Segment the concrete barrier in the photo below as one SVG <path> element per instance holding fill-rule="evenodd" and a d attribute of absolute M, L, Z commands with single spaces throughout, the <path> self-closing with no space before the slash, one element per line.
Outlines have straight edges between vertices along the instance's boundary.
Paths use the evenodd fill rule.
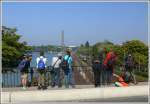
<path fill-rule="evenodd" d="M 11 98 L 10 100 L 11 96 L 11 93 L 7 92 L 1 92 L 1 102 L 7 102 L 5 103 L 11 102 Z"/>
<path fill-rule="evenodd" d="M 11 103 L 20 102 L 37 101 L 67 101 L 78 100 L 95 99 L 112 98 L 122 97 L 139 96 L 148 96 L 148 85 L 144 85 L 146 86 L 140 86 L 122 87 L 115 87 L 99 88 L 95 88 L 77 89 L 73 89 L 57 90 L 53 90 L 35 91 L 27 91 L 9 92 L 3 92 L 2 95 L 2 102 L 4 103 L 13 102 Z"/>

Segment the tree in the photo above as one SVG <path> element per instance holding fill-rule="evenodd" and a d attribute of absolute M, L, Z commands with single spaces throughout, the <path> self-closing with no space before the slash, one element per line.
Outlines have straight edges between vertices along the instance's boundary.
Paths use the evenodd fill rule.
<path fill-rule="evenodd" d="M 124 45 L 122 46 L 126 53 L 131 53 L 134 57 L 136 64 L 139 64 L 148 65 L 148 46 L 143 43 L 142 41 L 138 40 L 130 40 L 132 41 L 128 41 L 122 44 Z"/>
<path fill-rule="evenodd" d="M 17 29 L 13 28 L 8 28 L 4 26 L 2 28 L 2 67 L 13 67 L 17 66 L 18 62 L 18 60 L 26 51 L 31 49 L 30 47 L 26 45 L 28 43 L 24 42 L 19 42 L 19 40 L 21 37 L 21 35 L 16 34 Z"/>
<path fill-rule="evenodd" d="M 88 48 L 90 46 L 88 40 L 85 44 L 85 47 Z"/>

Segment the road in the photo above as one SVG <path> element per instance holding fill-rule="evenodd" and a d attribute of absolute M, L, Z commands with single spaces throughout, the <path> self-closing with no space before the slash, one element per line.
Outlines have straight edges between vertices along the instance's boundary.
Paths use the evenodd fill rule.
<path fill-rule="evenodd" d="M 67 102 L 69 101 L 65 101 L 61 102 L 63 101 L 59 102 L 48 102 L 50 101 L 46 102 L 29 102 L 31 101 L 27 102 L 23 102 L 13 103 L 14 104 L 59 104 L 57 103 L 66 104 L 103 104 L 108 102 L 110 104 L 111 103 L 112 104 L 116 104 L 116 102 L 119 103 L 120 101 L 121 104 L 125 103 L 130 104 L 135 104 L 133 103 L 138 104 L 148 104 L 148 96 L 134 96 L 136 97 L 131 97 L 119 98 L 115 99 L 117 98 L 102 99 L 95 99 L 83 100 L 77 101 L 79 100 L 73 101 L 71 101 Z M 8 103 L 1 103 L 4 104 L 10 104 Z"/>

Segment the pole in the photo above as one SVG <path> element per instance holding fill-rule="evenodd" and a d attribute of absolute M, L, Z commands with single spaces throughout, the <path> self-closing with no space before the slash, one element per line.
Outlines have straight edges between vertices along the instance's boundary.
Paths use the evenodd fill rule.
<path fill-rule="evenodd" d="M 123 65 L 125 71 L 125 49 L 124 51 L 124 62 L 123 60 L 124 64 Z"/>
<path fill-rule="evenodd" d="M 139 73 L 140 71 L 140 55 L 139 57 Z"/>
<path fill-rule="evenodd" d="M 61 49 L 62 47 L 61 51 L 62 49 L 62 54 L 64 54 L 64 31 L 62 31 L 61 34 Z"/>

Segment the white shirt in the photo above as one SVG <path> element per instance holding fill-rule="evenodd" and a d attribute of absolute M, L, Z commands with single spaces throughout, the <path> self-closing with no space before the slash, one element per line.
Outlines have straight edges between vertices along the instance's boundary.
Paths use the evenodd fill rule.
<path fill-rule="evenodd" d="M 46 58 L 42 56 L 38 57 L 37 57 L 36 61 L 37 63 L 37 67 L 38 69 L 38 64 L 41 58 L 42 58 L 46 68 L 46 64 L 47 58 Z"/>
<path fill-rule="evenodd" d="M 59 68 L 61 62 L 61 59 L 58 58 L 58 57 L 54 57 L 52 58 L 52 63 L 51 64 L 52 67 L 54 65 L 54 68 Z M 58 61 L 56 62 L 56 61 Z M 55 63 L 56 63 L 56 64 Z M 55 65 L 54 64 L 55 64 Z"/>

